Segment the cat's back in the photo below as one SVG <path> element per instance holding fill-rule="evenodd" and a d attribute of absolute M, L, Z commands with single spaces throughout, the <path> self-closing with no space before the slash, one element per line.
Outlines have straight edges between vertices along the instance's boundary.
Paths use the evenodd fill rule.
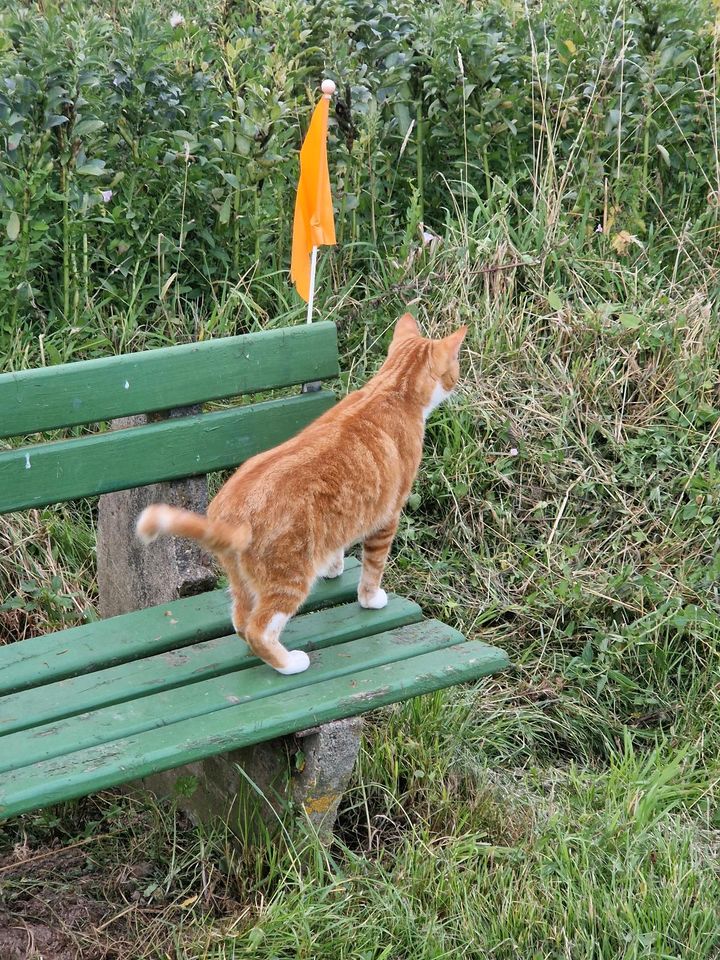
<path fill-rule="evenodd" d="M 373 380 L 362 388 L 349 394 L 293 438 L 246 461 L 220 490 L 211 506 L 210 514 L 219 517 L 234 513 L 241 501 L 245 510 L 266 510 L 271 503 L 278 509 L 289 509 L 299 500 L 307 500 L 320 493 L 324 496 L 347 487 L 388 483 L 392 486 L 417 470 L 422 448 L 422 424 L 405 415 L 393 395 Z"/>

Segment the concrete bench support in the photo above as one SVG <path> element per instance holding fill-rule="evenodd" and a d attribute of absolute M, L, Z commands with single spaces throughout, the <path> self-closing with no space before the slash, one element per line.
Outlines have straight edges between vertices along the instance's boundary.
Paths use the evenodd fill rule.
<path fill-rule="evenodd" d="M 325 838 L 331 837 L 338 805 L 352 774 L 360 743 L 361 722 L 359 718 L 332 722 L 297 735 L 270 741 L 148 777 L 140 785 L 161 796 L 176 797 L 180 808 L 196 822 L 225 817 L 241 836 L 247 835 L 248 822 L 257 816 L 271 826 L 291 804 Z M 102 495 L 99 502 L 97 550 L 100 614 L 105 618 L 210 590 L 216 585 L 216 575 L 208 557 L 194 542 L 163 537 L 149 546 L 142 545 L 133 532 L 137 516 L 149 503 L 164 502 L 205 513 L 208 501 L 207 480 L 203 477 L 163 483 Z M 125 429 L 144 424 L 151 418 L 141 416 L 113 420 L 112 429 Z M 197 411 L 184 409 L 167 414 L 172 417 Z"/>

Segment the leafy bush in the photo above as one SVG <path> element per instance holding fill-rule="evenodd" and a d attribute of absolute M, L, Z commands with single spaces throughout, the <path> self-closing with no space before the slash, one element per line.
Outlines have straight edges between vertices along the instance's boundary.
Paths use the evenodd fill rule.
<path fill-rule="evenodd" d="M 506 205 L 510 220 L 521 222 L 532 209 L 535 230 L 521 242 L 529 256 L 550 249 L 572 223 L 580 256 L 598 226 L 616 235 L 619 256 L 633 240 L 646 244 L 692 220 L 694 231 L 716 230 L 718 183 L 711 91 L 713 80 L 712 5 L 708 2 L 629 3 L 624 21 L 612 6 L 551 0 L 526 12 L 520 4 L 391 3 L 386 0 L 342 0 L 332 9 L 298 0 L 184 5 L 184 21 L 175 27 L 152 1 L 53 4 L 10 1 L 0 14 L 0 131 L 4 146 L 0 170 L 0 333 L 4 356 L 39 355 L 47 363 L 124 346 L 139 326 L 161 331 L 189 306 L 195 324 L 171 336 L 204 335 L 222 317 L 234 328 L 238 321 L 229 306 L 249 290 L 254 308 L 272 317 L 293 303 L 286 280 L 299 142 L 323 73 L 339 81 L 330 151 L 340 243 L 335 259 L 336 285 L 363 279 L 376 255 L 408 250 L 422 221 L 436 234 L 460 214 L 484 221 L 489 201 Z M 550 258 L 548 281 L 563 277 L 563 258 Z"/>

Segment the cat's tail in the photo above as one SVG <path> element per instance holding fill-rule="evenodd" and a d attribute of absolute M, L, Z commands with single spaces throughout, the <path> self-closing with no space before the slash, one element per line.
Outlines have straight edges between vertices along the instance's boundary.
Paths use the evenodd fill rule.
<path fill-rule="evenodd" d="M 162 534 L 186 537 L 198 541 L 209 550 L 215 553 L 228 551 L 243 552 L 251 542 L 252 536 L 250 525 L 246 523 L 232 525 L 222 521 L 208 519 L 206 516 L 164 504 L 154 504 L 144 509 L 137 520 L 136 531 L 142 542 L 150 543 Z"/>

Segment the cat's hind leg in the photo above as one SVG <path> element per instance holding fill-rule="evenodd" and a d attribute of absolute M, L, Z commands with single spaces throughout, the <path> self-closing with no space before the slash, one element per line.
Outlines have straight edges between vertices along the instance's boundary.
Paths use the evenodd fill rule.
<path fill-rule="evenodd" d="M 388 600 L 386 592 L 380 586 L 386 563 L 397 528 L 399 518 L 395 518 L 390 522 L 364 540 L 363 547 L 362 572 L 358 590 L 358 600 L 361 606 L 367 609 L 383 609 L 387 604 Z"/>
<path fill-rule="evenodd" d="M 333 579 L 341 576 L 344 571 L 344 552 L 342 549 L 337 551 L 332 555 L 319 575 L 326 579 Z"/>
<path fill-rule="evenodd" d="M 288 589 L 280 590 L 276 588 L 271 591 L 260 594 L 246 626 L 244 636 L 255 654 L 283 675 L 290 675 L 303 672 L 309 667 L 310 661 L 306 653 L 299 650 L 288 651 L 282 644 L 279 638 L 288 620 L 292 617 L 306 597 L 309 591 L 309 587 L 305 590 Z"/>
<path fill-rule="evenodd" d="M 224 565 L 228 576 L 232 607 L 232 621 L 235 632 L 244 637 L 247 624 L 254 606 L 254 598 L 244 578 L 234 565 L 226 562 Z"/>

